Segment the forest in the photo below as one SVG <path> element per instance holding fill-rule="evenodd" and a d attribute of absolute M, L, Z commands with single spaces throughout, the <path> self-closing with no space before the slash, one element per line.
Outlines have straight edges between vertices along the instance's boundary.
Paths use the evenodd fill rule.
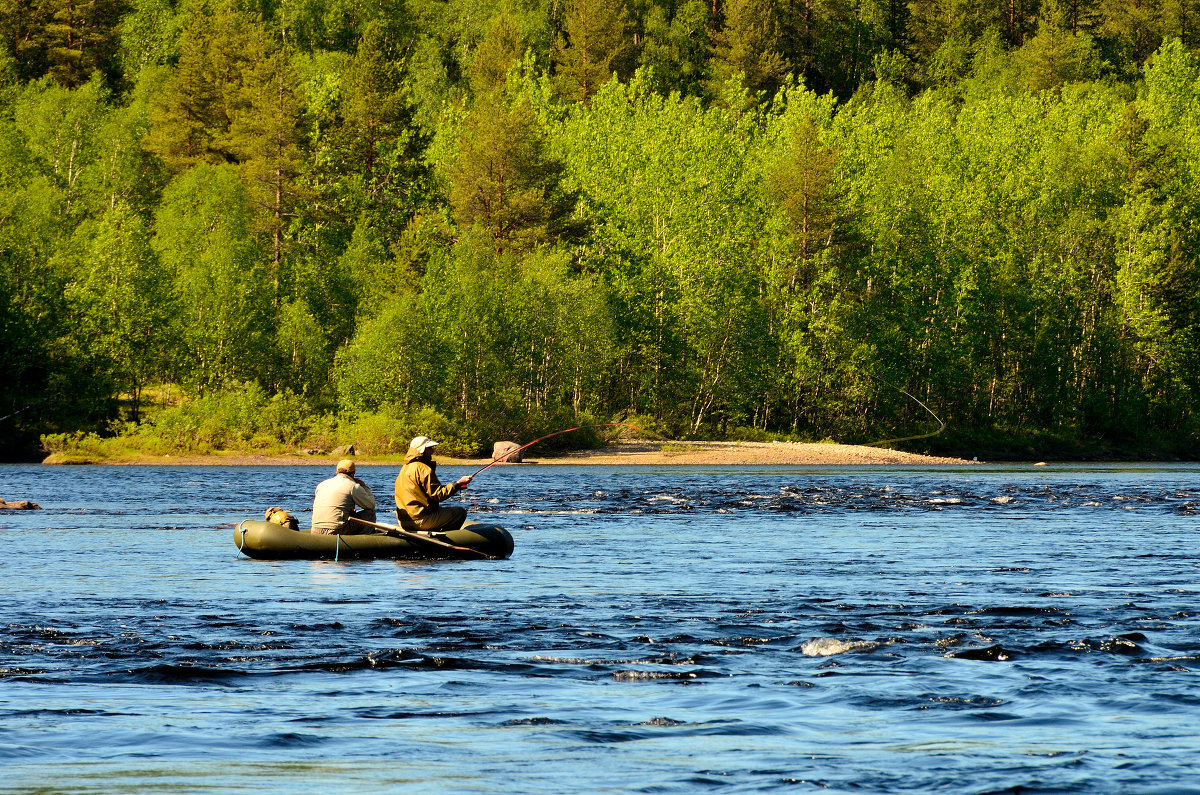
<path fill-rule="evenodd" d="M 416 433 L 442 438 L 447 453 L 480 454 L 499 438 L 524 439 L 574 424 L 628 421 L 661 438 L 786 439 L 865 443 L 910 437 L 909 449 L 1001 456 L 1198 456 L 1200 434 L 1200 0 L 0 0 L 0 341 L 7 376 L 0 381 L 0 458 L 27 459 L 52 451 L 136 449 L 153 453 L 356 448 L 360 454 L 398 453 Z"/>

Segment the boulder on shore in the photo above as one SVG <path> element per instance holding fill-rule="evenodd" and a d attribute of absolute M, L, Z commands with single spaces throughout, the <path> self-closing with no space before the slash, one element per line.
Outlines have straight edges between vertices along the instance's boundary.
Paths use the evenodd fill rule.
<path fill-rule="evenodd" d="M 506 463 L 522 463 L 522 455 L 519 451 L 521 446 L 516 443 L 510 441 L 494 442 L 492 458 L 495 461 Z"/>
<path fill-rule="evenodd" d="M 41 510 L 40 505 L 27 500 L 21 500 L 10 502 L 6 501 L 0 497 L 0 510 Z"/>

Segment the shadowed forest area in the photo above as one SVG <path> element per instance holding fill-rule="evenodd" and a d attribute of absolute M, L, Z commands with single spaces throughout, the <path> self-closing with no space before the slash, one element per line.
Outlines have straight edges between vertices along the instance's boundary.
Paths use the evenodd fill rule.
<path fill-rule="evenodd" d="M 1197 456 L 1200 440 L 1200 0 L 350 0 L 0 0 L 0 346 L 0 455 L 11 460 L 50 451 L 87 453 L 323 450 L 353 443 L 360 454 L 398 453 L 417 432 L 442 439 L 446 453 L 477 454 L 497 438 L 525 439 L 570 425 L 626 419 L 663 438 L 829 439 L 850 443 L 927 434 L 945 421 L 944 434 L 911 442 L 912 449 L 985 455 Z"/>

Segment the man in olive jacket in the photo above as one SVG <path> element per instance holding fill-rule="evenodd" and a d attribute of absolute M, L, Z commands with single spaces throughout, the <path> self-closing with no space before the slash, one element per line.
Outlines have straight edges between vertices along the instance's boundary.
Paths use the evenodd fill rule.
<path fill-rule="evenodd" d="M 439 443 L 424 436 L 417 436 L 411 442 L 402 468 L 395 485 L 395 497 L 397 508 L 397 516 L 401 527 L 408 530 L 447 531 L 458 529 L 465 522 L 466 510 L 460 507 L 442 508 L 439 503 L 462 490 L 472 481 L 471 476 L 463 476 L 450 485 L 442 486 L 436 475 L 436 463 L 432 459 L 431 449 Z"/>

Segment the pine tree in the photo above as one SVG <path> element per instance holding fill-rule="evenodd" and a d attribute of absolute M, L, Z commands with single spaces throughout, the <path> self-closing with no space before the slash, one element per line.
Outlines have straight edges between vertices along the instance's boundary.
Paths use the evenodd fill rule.
<path fill-rule="evenodd" d="M 279 304 L 284 230 L 302 194 L 295 181 L 303 165 L 299 124 L 302 110 L 298 94 L 298 78 L 291 66 L 288 51 L 280 49 L 263 56 L 246 74 L 240 105 L 232 121 L 226 143 L 240 161 L 242 176 L 249 188 L 250 199 L 256 210 L 255 229 L 269 235 L 271 240 L 271 278 L 274 288 L 274 306 Z"/>
<path fill-rule="evenodd" d="M 788 274 L 788 293 L 805 286 L 807 268 L 811 267 L 811 261 L 821 247 L 832 243 L 838 204 L 832 189 L 837 157 L 833 149 L 821 143 L 817 126 L 811 116 L 806 116 L 793 128 L 784 160 L 767 175 L 767 189 L 787 216 L 791 233 L 795 242 L 798 266 Z"/>
<path fill-rule="evenodd" d="M 116 76 L 115 55 L 117 48 L 121 18 L 127 9 L 127 0 L 43 0 L 35 3 L 28 0 L 0 0 L 0 31 L 5 47 L 17 63 L 19 75 L 28 80 L 46 75 L 65 87 L 83 85 L 98 69 L 110 78 Z"/>
<path fill-rule="evenodd" d="M 353 224 L 363 212 L 373 227 L 390 243 L 395 241 L 428 190 L 428 170 L 422 159 L 422 150 L 426 142 L 413 120 L 413 110 L 397 43 L 382 23 L 371 22 L 365 29 L 355 55 L 342 73 L 340 111 L 331 136 L 332 152 L 336 174 L 333 178 L 341 191 L 342 210 Z"/>
<path fill-rule="evenodd" d="M 244 80 L 270 50 L 264 43 L 268 38 L 255 18 L 225 7 L 213 14 L 196 11 L 187 22 L 181 35 L 179 61 L 172 75 L 153 99 L 150 114 L 151 128 L 144 143 L 146 148 L 160 157 L 171 171 L 177 173 L 201 162 L 216 164 L 236 161 L 238 157 L 231 151 L 229 137 L 234 118 L 245 101 Z"/>
<path fill-rule="evenodd" d="M 554 44 L 552 55 L 560 95 L 569 101 L 587 102 L 615 71 L 620 72 L 624 66 L 624 59 L 630 47 L 628 18 L 624 2 L 605 0 L 570 0 L 564 13 L 564 29 Z"/>
<path fill-rule="evenodd" d="M 215 162 L 213 107 L 216 103 L 216 88 L 209 80 L 208 50 L 212 36 L 210 21 L 206 15 L 198 14 L 190 19 L 180 40 L 180 57 L 176 69 L 152 103 L 149 116 L 151 125 L 143 145 L 149 151 L 159 156 L 170 170 L 177 173 L 199 162 Z"/>
<path fill-rule="evenodd" d="M 503 98 L 493 95 L 476 104 L 466 122 L 459 142 L 460 150 L 452 172 L 450 201 L 456 221 L 463 226 L 477 225 L 488 231 L 495 242 L 497 251 L 528 249 L 552 240 L 569 226 L 567 219 L 574 206 L 574 197 L 564 193 L 560 186 L 564 166 L 548 156 L 544 133 L 527 99 L 522 98 L 513 107 L 506 106 Z"/>
<path fill-rule="evenodd" d="M 477 96 L 493 91 L 504 86 L 509 69 L 523 56 L 527 45 L 517 21 L 506 5 L 494 18 L 487 34 L 476 49 L 469 71 L 469 81 L 473 93 Z"/>
<path fill-rule="evenodd" d="M 1025 67 L 1026 84 L 1031 91 L 1039 91 L 1059 86 L 1064 83 L 1091 79 L 1098 75 L 1100 70 L 1100 59 L 1089 35 L 1085 33 L 1072 33 L 1068 27 L 1070 20 L 1065 11 L 1056 0 L 1046 0 L 1037 34 L 1020 50 L 1019 59 Z"/>
<path fill-rule="evenodd" d="M 715 82 L 722 83 L 739 74 L 743 75 L 745 87 L 751 91 L 772 94 L 778 89 L 790 67 L 781 50 L 779 8 L 775 3 L 758 0 L 731 0 L 724 7 L 725 17 L 724 25 L 714 38 L 714 52 L 710 71 Z"/>

